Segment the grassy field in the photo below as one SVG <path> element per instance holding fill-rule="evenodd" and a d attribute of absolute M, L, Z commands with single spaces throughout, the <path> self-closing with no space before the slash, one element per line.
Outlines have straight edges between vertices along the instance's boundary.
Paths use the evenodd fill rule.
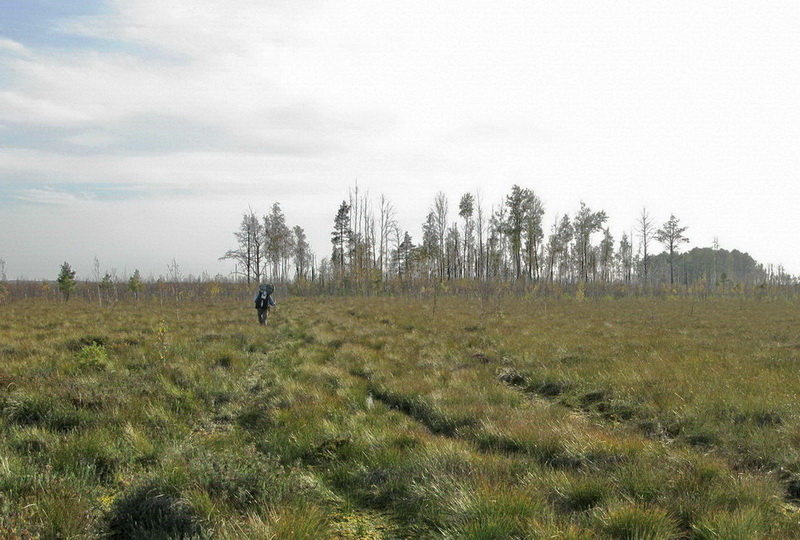
<path fill-rule="evenodd" d="M 593 302 L 441 297 L 437 299 L 393 298 L 284 298 L 266 327 L 259 327 L 248 301 L 164 306 L 143 301 L 105 306 L 21 301 L 0 307 L 0 538 L 439 539 L 800 539 L 800 304 L 728 300 L 625 299 Z"/>

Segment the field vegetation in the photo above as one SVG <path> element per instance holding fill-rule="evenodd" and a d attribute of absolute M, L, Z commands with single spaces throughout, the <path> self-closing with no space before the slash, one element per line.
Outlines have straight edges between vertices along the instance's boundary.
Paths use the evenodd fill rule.
<path fill-rule="evenodd" d="M 0 538 L 159 539 L 173 538 L 266 539 L 747 539 L 800 538 L 800 311 L 796 302 L 749 299 L 629 298 L 599 300 L 510 296 L 281 298 L 266 327 L 260 327 L 245 293 L 242 298 L 182 303 L 139 301 L 98 304 L 75 299 L 64 305 L 33 298 L 0 305 Z"/>

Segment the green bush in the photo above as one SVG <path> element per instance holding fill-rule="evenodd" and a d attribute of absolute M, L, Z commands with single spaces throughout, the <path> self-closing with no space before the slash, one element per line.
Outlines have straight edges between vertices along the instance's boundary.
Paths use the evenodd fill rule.
<path fill-rule="evenodd" d="M 82 347 L 77 354 L 77 368 L 81 371 L 105 371 L 109 366 L 109 358 L 105 347 L 96 341 Z"/>

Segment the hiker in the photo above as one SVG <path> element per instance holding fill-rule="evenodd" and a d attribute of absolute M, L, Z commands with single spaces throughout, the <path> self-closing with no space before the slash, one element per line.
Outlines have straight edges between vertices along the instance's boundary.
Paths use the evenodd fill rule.
<path fill-rule="evenodd" d="M 270 308 L 276 304 L 272 296 L 274 288 L 271 284 L 261 284 L 259 289 L 254 298 L 255 306 L 257 310 L 259 323 L 261 325 L 265 325 L 267 321 L 268 315 Z"/>

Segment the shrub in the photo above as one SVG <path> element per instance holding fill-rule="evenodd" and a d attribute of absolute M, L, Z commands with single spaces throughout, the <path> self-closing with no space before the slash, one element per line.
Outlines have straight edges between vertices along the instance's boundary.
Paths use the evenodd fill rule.
<path fill-rule="evenodd" d="M 107 369 L 109 364 L 109 358 L 105 347 L 101 344 L 95 341 L 88 345 L 83 346 L 77 354 L 77 367 L 79 371 L 103 371 Z"/>
<path fill-rule="evenodd" d="M 108 539 L 119 540 L 158 540 L 189 539 L 201 536 L 203 531 L 199 520 L 189 502 L 173 487 L 157 481 L 150 482 L 134 487 L 116 499 L 106 517 L 106 531 Z"/>

